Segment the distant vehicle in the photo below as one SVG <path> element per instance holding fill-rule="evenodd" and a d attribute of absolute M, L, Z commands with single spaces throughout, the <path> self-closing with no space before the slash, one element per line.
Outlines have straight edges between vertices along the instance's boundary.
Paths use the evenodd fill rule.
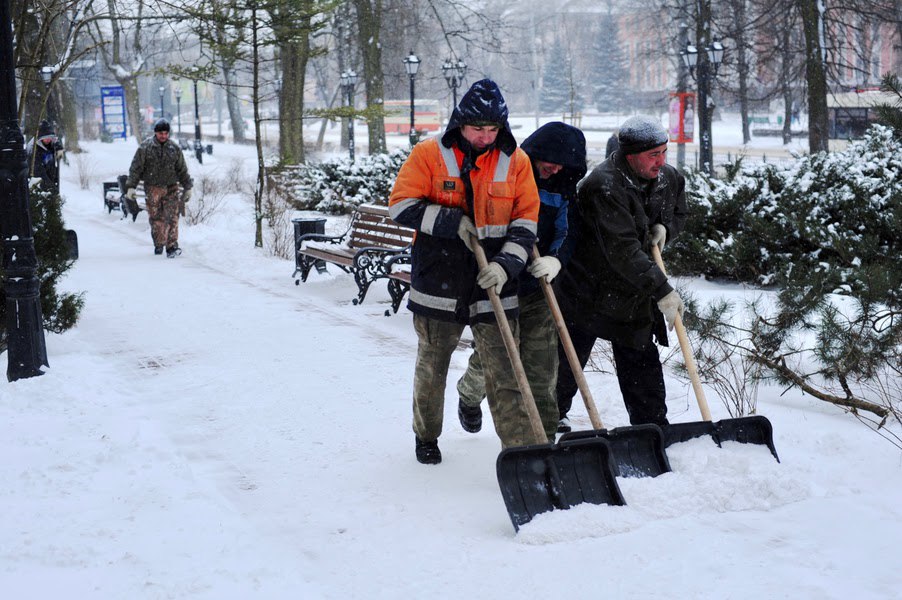
<path fill-rule="evenodd" d="M 384 102 L 385 111 L 384 126 L 386 133 L 402 134 L 407 135 L 410 130 L 410 100 L 388 100 Z M 414 106 L 415 129 L 419 132 L 438 132 L 441 126 L 441 118 L 439 110 L 440 104 L 438 100 L 424 99 L 416 99 Z"/>

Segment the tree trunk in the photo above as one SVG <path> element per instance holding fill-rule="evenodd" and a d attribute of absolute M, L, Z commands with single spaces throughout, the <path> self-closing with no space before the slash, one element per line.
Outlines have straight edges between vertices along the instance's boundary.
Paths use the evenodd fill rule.
<path fill-rule="evenodd" d="M 251 8 L 252 46 L 252 68 L 253 84 L 252 93 L 254 117 L 255 139 L 258 165 L 254 197 L 255 247 L 263 247 L 262 223 L 263 219 L 262 200 L 265 183 L 265 164 L 262 143 L 259 87 L 260 69 L 260 61 L 258 31 L 258 17 L 256 8 Z"/>
<path fill-rule="evenodd" d="M 380 39 L 382 12 L 382 0 L 353 0 L 357 12 L 358 38 L 363 61 L 364 79 L 368 108 L 381 108 L 384 100 L 384 77 L 381 64 L 382 50 Z M 380 114 L 374 114 L 367 119 L 368 130 L 369 154 L 378 154 L 387 152 L 384 127 L 384 117 Z"/>
<path fill-rule="evenodd" d="M 744 0 L 740 0 L 736 6 L 736 22 L 738 26 L 736 29 L 735 38 L 737 53 L 738 95 L 739 94 L 743 144 L 748 144 L 751 140 L 749 117 L 748 81 L 750 68 L 749 61 L 746 31 L 747 24 L 746 9 L 746 4 Z"/>
<path fill-rule="evenodd" d="M 791 76 L 792 72 L 792 60 L 790 48 L 792 25 L 791 21 L 786 21 L 783 25 L 781 48 L 781 93 L 784 104 L 784 121 L 782 131 L 782 139 L 785 146 L 792 142 L 791 130 L 792 110 L 793 100 Z"/>
<path fill-rule="evenodd" d="M 245 132 L 246 125 L 241 114 L 240 106 L 240 102 L 236 92 L 236 88 L 234 80 L 234 70 L 232 65 L 222 61 L 221 68 L 224 81 L 224 87 L 226 94 L 226 102 L 230 120 L 234 143 L 242 143 L 246 141 Z"/>
<path fill-rule="evenodd" d="M 821 45 L 824 39 L 824 23 L 819 0 L 797 0 L 804 30 L 806 51 L 805 59 L 808 94 L 808 108 L 809 150 L 811 154 L 828 151 L 829 124 L 827 106 L 827 95 L 828 91 L 826 75 L 825 50 Z"/>
<path fill-rule="evenodd" d="M 279 146 L 281 162 L 288 165 L 302 164 L 305 160 L 303 126 L 305 74 L 310 52 L 309 34 L 310 18 L 305 16 L 300 21 L 292 39 L 281 44 L 282 72 L 283 83 L 279 100 Z"/>

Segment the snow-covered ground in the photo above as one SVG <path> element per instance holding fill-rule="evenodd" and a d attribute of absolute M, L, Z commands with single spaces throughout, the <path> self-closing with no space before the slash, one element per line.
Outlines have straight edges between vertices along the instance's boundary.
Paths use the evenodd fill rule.
<path fill-rule="evenodd" d="M 135 143 L 85 144 L 92 180 L 90 190 L 79 190 L 75 165 L 63 169 L 66 225 L 78 232 L 81 256 L 64 281 L 65 289 L 85 292 L 85 310 L 77 327 L 63 335 L 46 335 L 50 367 L 43 376 L 0 385 L 0 499 L 0 586 L 4 598 L 192 599 L 397 598 L 898 598 L 902 580 L 897 543 L 902 539 L 902 458 L 899 451 L 843 412 L 795 392 L 762 386 L 758 409 L 773 422 L 780 464 L 762 447 L 692 441 L 667 450 L 674 471 L 654 479 L 620 479 L 627 507 L 584 506 L 539 516 L 514 534 L 498 488 L 494 465 L 500 446 L 488 416 L 483 432 L 468 435 L 458 426 L 454 386 L 447 389 L 441 466 L 422 466 L 414 458 L 411 424 L 411 388 L 416 339 L 407 309 L 385 318 L 389 300 L 384 285 L 375 285 L 363 305 L 351 304 L 356 289 L 350 276 L 334 270 L 295 287 L 292 263 L 255 248 L 251 200 L 234 194 L 206 224 L 181 227 L 182 258 L 154 257 L 145 214 L 134 223 L 102 210 L 100 182 L 127 170 Z M 188 159 L 193 177 L 225 178 L 240 167 L 252 181 L 253 148 L 218 144 L 202 166 Z M 628 423 L 613 376 L 588 374 L 603 419 L 610 427 Z M 670 420 L 699 420 L 691 390 L 684 382 L 668 375 Z M 752 291 L 693 280 L 682 282 L 702 300 L 722 295 L 738 299 Z M 450 382 L 465 369 L 468 350 L 454 355 Z M 591 427 L 577 399 L 573 415 L 578 429 Z M 727 413 L 709 390 L 715 419 Z M 340 230 L 343 220 L 330 217 L 329 229 Z M 520 140 L 532 129 L 517 129 Z"/>

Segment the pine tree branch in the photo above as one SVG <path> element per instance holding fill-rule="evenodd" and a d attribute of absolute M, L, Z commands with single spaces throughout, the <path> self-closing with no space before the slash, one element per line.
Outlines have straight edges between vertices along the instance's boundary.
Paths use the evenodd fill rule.
<path fill-rule="evenodd" d="M 874 414 L 884 419 L 890 414 L 887 409 L 879 405 L 855 397 L 851 394 L 846 397 L 834 396 L 812 386 L 802 377 L 790 369 L 782 358 L 778 361 L 760 354 L 755 354 L 754 359 L 776 372 L 805 392 L 818 399 L 832 404 L 849 408 L 854 411 L 863 410 Z"/>

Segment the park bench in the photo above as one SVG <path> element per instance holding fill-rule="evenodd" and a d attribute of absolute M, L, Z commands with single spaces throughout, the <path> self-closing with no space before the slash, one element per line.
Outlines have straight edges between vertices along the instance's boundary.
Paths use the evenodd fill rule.
<path fill-rule="evenodd" d="M 143 182 L 139 182 L 136 188 L 137 192 L 136 198 L 134 202 L 130 202 L 124 195 L 124 189 L 127 179 L 127 175 L 120 175 L 116 181 L 107 181 L 103 182 L 103 190 L 104 206 L 110 214 L 114 210 L 121 210 L 123 219 L 131 215 L 134 222 L 140 211 L 146 209 L 145 195 Z"/>
<path fill-rule="evenodd" d="M 358 207 L 352 215 L 347 231 L 339 236 L 331 236 L 320 233 L 304 233 L 295 237 L 296 265 L 293 278 L 300 274 L 300 279 L 295 280 L 296 285 L 306 280 L 312 267 L 316 265 L 319 272 L 325 271 L 325 263 L 333 264 L 342 270 L 353 275 L 358 288 L 358 296 L 352 301 L 355 305 L 363 302 L 371 283 L 383 277 L 402 285 L 406 276 L 409 288 L 409 274 L 393 273 L 390 268 L 392 258 L 408 255 L 415 231 L 399 225 L 391 220 L 387 206 L 365 204 Z M 407 291 L 403 287 L 394 292 L 402 295 Z M 393 309 L 396 303 L 393 295 Z"/>

